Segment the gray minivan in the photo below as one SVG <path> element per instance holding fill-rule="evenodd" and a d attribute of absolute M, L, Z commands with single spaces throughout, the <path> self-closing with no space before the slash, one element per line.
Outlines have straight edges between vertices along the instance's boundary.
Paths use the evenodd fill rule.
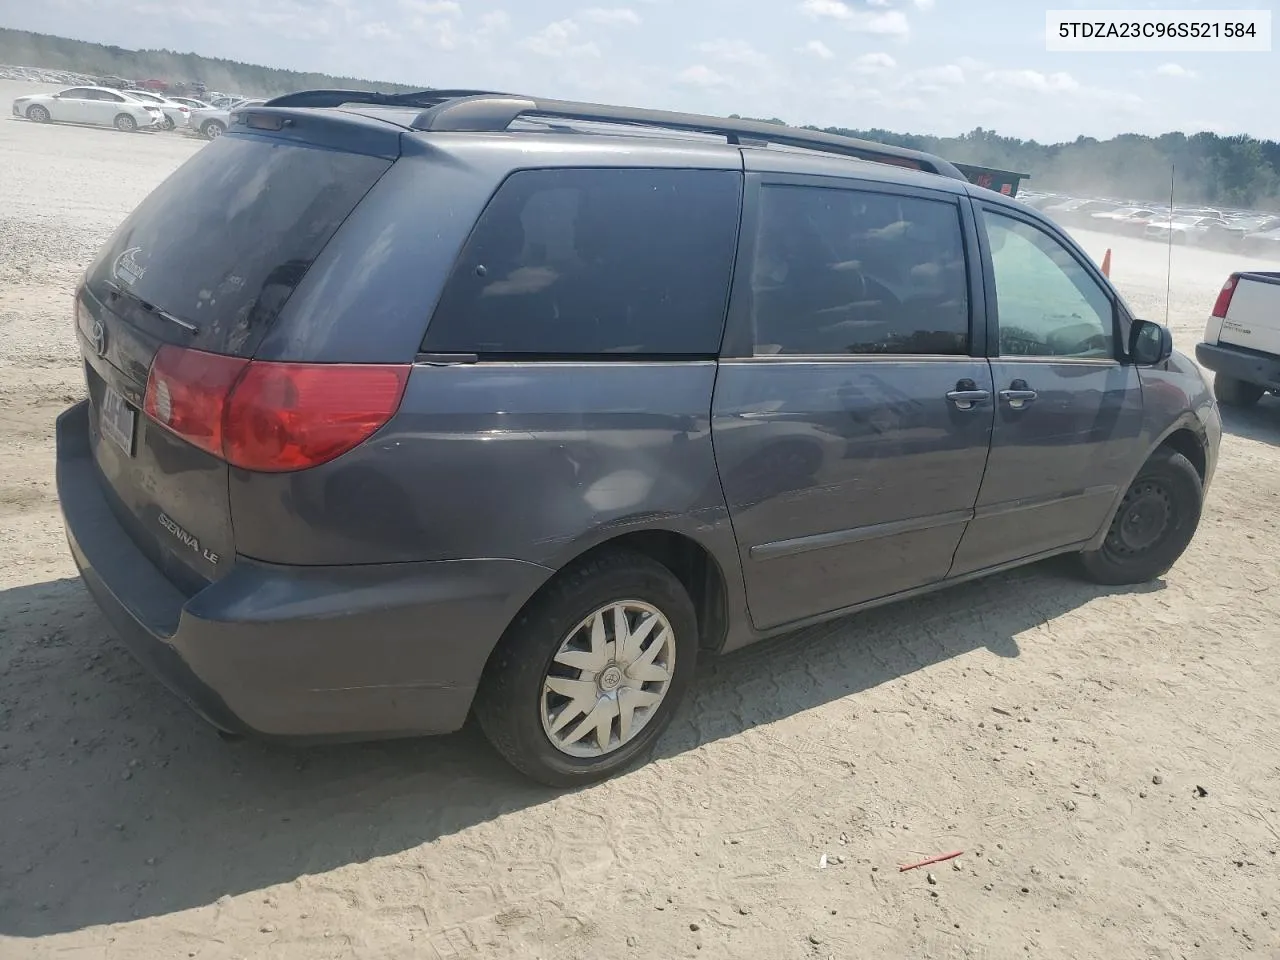
<path fill-rule="evenodd" d="M 949 162 L 925 154 L 781 125 L 461 91 L 398 95 L 315 90 L 236 110 L 230 128 L 161 184 L 116 231 L 76 291 L 76 314 L 89 397 L 58 418 L 57 479 L 71 550 L 89 589 L 135 655 L 219 729 L 304 740 L 452 732 L 473 713 L 498 750 L 522 771 L 553 786 L 591 782 L 625 767 L 652 747 L 693 678 L 697 658 L 867 607 L 1067 552 L 1098 583 L 1135 583 L 1163 575 L 1193 538 L 1222 433 L 1211 390 L 1161 326 L 1134 318 L 1114 288 L 1071 239 L 1035 210 L 967 183 Z"/>

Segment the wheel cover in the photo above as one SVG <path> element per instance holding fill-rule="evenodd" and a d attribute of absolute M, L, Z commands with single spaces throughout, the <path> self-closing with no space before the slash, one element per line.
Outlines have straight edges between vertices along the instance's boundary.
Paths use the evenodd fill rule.
<path fill-rule="evenodd" d="M 540 697 L 540 712 L 544 732 L 555 749 L 574 758 L 598 758 L 611 754 L 634 740 L 657 712 L 665 698 L 674 675 L 676 653 L 675 636 L 668 619 L 655 607 L 640 600 L 615 601 L 598 609 L 573 628 L 561 642 L 551 662 Z"/>
<path fill-rule="evenodd" d="M 1160 544 L 1174 527 L 1175 513 L 1172 496 L 1163 484 L 1153 480 L 1138 480 L 1128 490 L 1112 523 L 1105 544 L 1108 550 L 1118 558 L 1129 558 L 1145 554 Z"/>

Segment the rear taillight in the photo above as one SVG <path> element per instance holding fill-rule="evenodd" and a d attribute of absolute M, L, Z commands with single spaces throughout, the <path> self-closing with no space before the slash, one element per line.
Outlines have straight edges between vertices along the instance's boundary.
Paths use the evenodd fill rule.
<path fill-rule="evenodd" d="M 350 451 L 383 426 L 398 409 L 409 375 L 410 365 L 276 363 L 245 360 L 165 345 L 155 356 L 148 381 L 143 410 L 149 417 L 178 436 L 237 467 L 258 472 L 285 472 L 316 466 Z"/>
<path fill-rule="evenodd" d="M 1234 292 L 1238 283 L 1239 275 L 1233 273 L 1224 284 L 1219 293 L 1212 311 L 1212 317 L 1220 319 L 1226 318 Z"/>
<path fill-rule="evenodd" d="M 223 456 L 223 432 L 226 402 L 232 389 L 250 361 L 166 345 L 158 351 L 151 366 L 144 399 L 144 412 L 156 422 L 190 443 L 216 456 Z"/>
<path fill-rule="evenodd" d="M 356 447 L 384 425 L 398 409 L 409 375 L 409 365 L 363 365 L 267 363 L 252 362 L 231 394 L 225 417 L 224 456 L 229 463 L 248 470 L 270 472 L 295 470 L 322 464 Z"/>

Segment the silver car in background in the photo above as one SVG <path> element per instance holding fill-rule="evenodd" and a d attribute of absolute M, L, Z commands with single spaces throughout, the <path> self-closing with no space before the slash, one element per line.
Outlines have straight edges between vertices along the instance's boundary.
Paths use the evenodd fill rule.
<path fill-rule="evenodd" d="M 166 130 L 173 130 L 179 127 L 185 128 L 188 124 L 191 111 L 190 107 L 158 94 L 141 90 L 129 90 L 121 92 L 126 96 L 150 105 L 158 106 L 163 114 L 163 120 L 161 126 Z"/>
<path fill-rule="evenodd" d="M 211 107 L 191 112 L 188 128 L 188 132 L 210 140 L 215 139 L 225 132 L 230 123 L 230 115 L 233 110 L 243 106 L 251 106 L 266 102 L 261 98 L 240 100 L 226 107 Z"/>
<path fill-rule="evenodd" d="M 56 94 L 34 94 L 14 99 L 12 107 L 12 115 L 36 122 L 57 122 L 106 126 L 113 126 L 124 133 L 163 126 L 165 118 L 160 107 L 129 96 L 119 91 L 104 87 L 92 86 L 70 87 Z"/>

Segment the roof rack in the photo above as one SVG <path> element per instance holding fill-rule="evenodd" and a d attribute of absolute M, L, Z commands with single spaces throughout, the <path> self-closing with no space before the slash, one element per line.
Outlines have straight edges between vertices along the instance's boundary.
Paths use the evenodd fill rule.
<path fill-rule="evenodd" d="M 317 108 L 331 108 L 351 103 L 358 103 L 387 106 L 428 108 L 455 99 L 479 96 L 508 96 L 504 94 L 481 90 L 433 89 L 397 94 L 387 94 L 375 91 L 335 89 L 316 89 L 282 95 L 267 101 L 262 105 L 272 107 Z"/>
<path fill-rule="evenodd" d="M 430 90 L 401 94 L 385 94 L 367 91 L 315 90 L 280 96 L 263 104 L 268 107 L 335 107 L 349 103 L 424 108 L 411 124 L 412 129 L 428 132 L 502 132 L 522 116 L 629 125 L 723 136 L 734 146 L 746 141 L 805 149 L 916 169 L 960 180 L 967 179 L 955 165 L 942 158 L 923 152 L 829 133 L 768 122 L 714 117 L 705 115 L 547 99 L 486 91 L 460 90 Z"/>

